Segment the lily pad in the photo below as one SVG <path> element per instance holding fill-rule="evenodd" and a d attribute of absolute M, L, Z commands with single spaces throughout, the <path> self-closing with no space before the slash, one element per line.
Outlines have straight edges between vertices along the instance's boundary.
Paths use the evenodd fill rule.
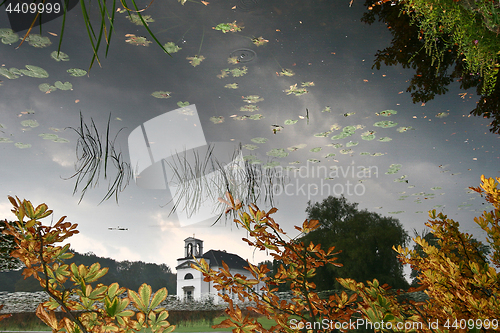
<path fill-rule="evenodd" d="M 156 91 L 151 94 L 151 95 L 156 98 L 170 98 L 171 96 L 171 92 L 167 91 Z"/>
<path fill-rule="evenodd" d="M 242 146 L 244 148 L 250 150 L 254 150 L 260 148 L 256 145 L 250 144 L 246 144 Z"/>
<path fill-rule="evenodd" d="M 56 87 L 51 85 L 47 83 L 43 83 L 39 85 L 39 90 L 45 93 L 49 93 L 56 90 L 58 89 Z"/>
<path fill-rule="evenodd" d="M 388 117 L 394 114 L 397 114 L 397 111 L 395 110 L 386 110 L 379 113 L 375 113 L 377 114 L 375 115 Z"/>
<path fill-rule="evenodd" d="M 267 152 L 266 155 L 274 157 L 276 157 L 280 158 L 288 156 L 289 153 L 284 150 L 286 149 L 279 148 L 275 148 L 270 151 Z"/>
<path fill-rule="evenodd" d="M 0 67 L 0 75 L 1 75 L 9 79 L 17 79 L 19 76 L 20 75 L 15 72 L 17 71 L 13 71 L 3 67 Z"/>
<path fill-rule="evenodd" d="M 284 121 L 284 124 L 287 125 L 292 125 L 297 123 L 299 121 L 297 120 L 288 119 Z"/>
<path fill-rule="evenodd" d="M 391 164 L 389 167 L 388 171 L 384 174 L 394 174 L 396 173 L 401 169 L 402 165 L 400 164 Z"/>
<path fill-rule="evenodd" d="M 437 114 L 436 117 L 439 118 L 443 118 L 448 116 L 450 114 L 446 112 L 441 112 Z"/>
<path fill-rule="evenodd" d="M 348 117 L 353 115 L 356 113 L 354 112 L 350 112 L 342 114 L 345 116 L 343 117 Z"/>
<path fill-rule="evenodd" d="M 288 69 L 282 69 L 282 70 L 279 74 L 279 76 L 286 76 L 290 77 L 295 75 L 295 74 L 292 70 Z"/>
<path fill-rule="evenodd" d="M 185 107 L 190 105 L 191 104 L 187 101 L 184 102 L 180 101 L 178 102 L 177 103 L 177 104 L 180 108 Z"/>
<path fill-rule="evenodd" d="M 221 23 L 219 24 L 215 27 L 212 28 L 219 31 L 222 31 L 223 33 L 232 32 L 237 32 L 241 31 L 244 27 L 237 24 L 235 20 L 233 23 Z"/>
<path fill-rule="evenodd" d="M 182 49 L 182 48 L 178 46 L 173 42 L 169 42 L 165 44 L 164 43 L 164 47 L 166 51 L 170 54 L 175 53 Z"/>
<path fill-rule="evenodd" d="M 58 138 L 58 135 L 57 134 L 49 133 L 42 133 L 38 135 L 40 136 L 40 137 L 45 140 L 53 140 Z"/>
<path fill-rule="evenodd" d="M 344 154 L 349 154 L 353 153 L 352 149 L 343 149 L 339 151 L 341 152 L 339 153 Z"/>
<path fill-rule="evenodd" d="M 125 17 L 131 21 L 131 23 L 141 26 L 144 25 L 142 21 L 140 16 L 137 14 L 132 13 L 129 15 Z M 141 15 L 142 17 L 147 26 L 149 22 L 150 23 L 155 21 L 156 20 L 152 19 L 150 15 Z"/>
<path fill-rule="evenodd" d="M 336 144 L 331 144 L 332 147 L 337 149 L 343 147 L 343 144 L 339 143 L 334 143 Z"/>
<path fill-rule="evenodd" d="M 325 131 L 327 132 L 315 133 L 314 136 L 317 137 L 327 137 L 331 132 L 329 131 Z"/>
<path fill-rule="evenodd" d="M 252 43 L 256 45 L 256 46 L 260 46 L 264 45 L 269 42 L 269 41 L 265 39 L 261 36 L 259 37 L 257 37 L 252 39 Z"/>
<path fill-rule="evenodd" d="M 255 105 L 245 105 L 241 107 L 240 106 L 240 111 L 245 112 L 253 112 L 259 110 L 259 107 Z"/>
<path fill-rule="evenodd" d="M 355 142 L 351 141 L 347 143 L 346 142 L 346 147 L 351 147 L 356 146 L 360 143 L 359 142 Z"/>
<path fill-rule="evenodd" d="M 234 68 L 230 70 L 228 70 L 232 75 L 234 77 L 240 77 L 246 74 L 247 74 L 248 68 L 245 66 L 244 66 L 240 68 Z"/>
<path fill-rule="evenodd" d="M 153 43 L 150 41 L 148 41 L 146 37 L 138 36 L 133 35 L 135 34 L 127 34 L 124 36 L 129 38 L 124 41 L 130 44 L 138 46 L 140 45 L 148 47 L 150 43 Z"/>
<path fill-rule="evenodd" d="M 33 46 L 34 47 L 41 48 L 46 47 L 52 44 L 49 38 L 48 37 L 44 37 L 38 34 L 31 34 L 30 32 L 29 36 L 26 37 L 25 41 L 27 41 L 29 45 Z"/>
<path fill-rule="evenodd" d="M 0 137 L 0 143 L 12 143 L 13 141 L 8 138 Z"/>
<path fill-rule="evenodd" d="M 297 84 L 293 84 L 295 85 L 291 85 L 290 88 L 285 90 L 286 94 L 288 95 L 293 94 L 296 96 L 300 96 L 308 93 L 308 90 L 306 88 L 302 87 L 301 88 L 297 87 Z"/>
<path fill-rule="evenodd" d="M 34 128 L 39 126 L 39 123 L 36 121 L 38 120 L 29 119 L 21 121 L 21 125 L 25 127 L 29 127 Z"/>
<path fill-rule="evenodd" d="M 22 149 L 31 148 L 32 145 L 30 144 L 26 144 L 21 142 L 17 142 L 16 144 L 15 142 L 15 145 L 17 148 Z"/>
<path fill-rule="evenodd" d="M 257 95 L 248 95 L 250 96 L 242 97 L 244 100 L 244 101 L 248 103 L 256 103 L 264 100 L 265 99 Z"/>
<path fill-rule="evenodd" d="M 223 87 L 230 89 L 238 89 L 238 83 L 229 83 L 231 84 L 227 84 Z"/>
<path fill-rule="evenodd" d="M 259 137 L 255 137 L 257 138 L 252 138 L 251 140 L 252 142 L 262 144 L 267 142 L 268 140 L 267 138 Z"/>
<path fill-rule="evenodd" d="M 381 122 L 376 122 L 373 126 L 385 128 L 389 128 L 392 127 L 399 125 L 397 123 L 390 121 L 379 121 Z"/>
<path fill-rule="evenodd" d="M 198 66 L 205 58 L 203 55 L 196 55 L 193 57 L 188 57 L 185 59 L 190 60 L 189 63 L 194 67 Z"/>
<path fill-rule="evenodd" d="M 290 151 L 295 151 L 299 149 L 301 149 L 307 146 L 306 144 L 300 144 L 286 148 Z"/>
<path fill-rule="evenodd" d="M 53 51 L 50 55 L 52 59 L 53 59 L 57 61 L 69 61 L 69 57 L 66 53 L 62 52 Z"/>
<path fill-rule="evenodd" d="M 270 162 L 269 162 L 263 165 L 263 168 L 267 169 L 275 167 L 280 165 L 280 163 L 276 161 L 272 161 Z"/>
<path fill-rule="evenodd" d="M 303 87 L 310 87 L 315 86 L 314 82 L 310 81 L 306 82 L 302 82 L 301 85 Z M 330 107 L 327 107 L 322 111 L 324 112 L 331 112 L 329 111 L 324 111 L 326 109 Z"/>
<path fill-rule="evenodd" d="M 392 138 L 386 137 L 382 137 L 377 140 L 380 142 L 388 142 L 392 140 Z"/>
<path fill-rule="evenodd" d="M 336 130 L 340 130 L 341 128 L 341 126 L 340 125 L 336 123 L 337 124 L 333 124 L 330 128 L 331 131 Z"/>
<path fill-rule="evenodd" d="M 71 68 L 66 71 L 72 76 L 77 77 L 85 76 L 87 73 L 88 72 L 82 69 L 76 68 Z"/>
<path fill-rule="evenodd" d="M 1 30 L 0 28 L 0 34 L 1 42 L 4 44 L 11 44 L 17 42 L 19 39 L 19 35 L 16 33 L 11 29 L 6 28 L 2 28 Z"/>
<path fill-rule="evenodd" d="M 330 106 L 326 106 L 322 111 L 323 112 L 327 112 L 331 113 L 331 107 Z"/>
<path fill-rule="evenodd" d="M 364 156 L 368 156 L 373 155 L 371 153 L 367 152 L 360 152 L 360 155 Z"/>
<path fill-rule="evenodd" d="M 403 127 L 400 127 L 396 130 L 401 133 L 406 132 L 410 130 L 414 130 L 415 129 L 411 126 L 407 126 Z"/>
<path fill-rule="evenodd" d="M 396 211 L 392 212 L 387 212 L 390 214 L 400 214 L 405 212 L 403 211 Z"/>
<path fill-rule="evenodd" d="M 28 69 L 21 69 L 20 72 L 25 75 L 28 76 L 38 78 L 45 78 L 49 77 L 49 74 L 43 69 L 39 67 L 31 65 L 26 65 L 24 66 Z"/>
<path fill-rule="evenodd" d="M 225 117 L 221 116 L 216 117 L 214 116 L 210 118 L 210 122 L 211 121 L 215 124 L 219 124 L 224 122 L 224 118 Z"/>
<path fill-rule="evenodd" d="M 322 150 L 322 147 L 316 147 L 309 150 L 312 152 L 318 152 Z"/>
<path fill-rule="evenodd" d="M 312 158 L 311 158 L 306 161 L 308 161 L 312 163 L 319 163 L 320 161 L 320 160 Z"/>
<path fill-rule="evenodd" d="M 250 115 L 248 118 L 252 120 L 259 120 L 264 118 L 265 117 L 261 114 L 252 114 L 254 115 Z"/>
<path fill-rule="evenodd" d="M 72 84 L 69 82 L 62 83 L 61 81 L 56 81 L 54 85 L 59 89 L 62 90 L 72 90 Z"/>
<path fill-rule="evenodd" d="M 442 189 L 442 187 L 436 186 L 437 187 L 432 187 L 431 190 L 438 190 Z"/>
<path fill-rule="evenodd" d="M 328 153 L 328 154 L 324 156 L 324 158 L 328 158 L 336 156 L 336 154 L 334 153 Z"/>
<path fill-rule="evenodd" d="M 374 139 L 375 139 L 375 135 L 373 135 L 377 132 L 373 131 L 367 131 L 361 134 L 361 138 L 364 140 L 370 141 Z"/>

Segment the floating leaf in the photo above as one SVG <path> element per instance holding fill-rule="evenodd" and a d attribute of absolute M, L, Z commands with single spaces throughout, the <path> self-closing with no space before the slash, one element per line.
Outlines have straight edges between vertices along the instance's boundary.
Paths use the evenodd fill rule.
<path fill-rule="evenodd" d="M 259 137 L 255 137 L 257 138 L 252 138 L 251 141 L 255 143 L 259 143 L 262 144 L 267 142 L 268 140 L 267 138 Z"/>
<path fill-rule="evenodd" d="M 336 144 L 331 144 L 328 146 L 332 146 L 332 147 L 337 149 L 343 147 L 343 144 L 339 143 L 334 143 Z"/>
<path fill-rule="evenodd" d="M 386 137 L 382 137 L 377 140 L 380 142 L 388 142 L 392 140 L 392 138 Z"/>
<path fill-rule="evenodd" d="M 51 85 L 47 83 L 43 83 L 39 85 L 39 90 L 45 93 L 49 93 L 56 90 L 58 89 L 56 87 Z"/>
<path fill-rule="evenodd" d="M 318 152 L 322 150 L 322 147 L 316 147 L 309 150 L 312 152 Z"/>
<path fill-rule="evenodd" d="M 302 88 L 297 87 L 297 84 L 293 84 L 295 85 L 291 85 L 289 89 L 288 89 L 284 91 L 288 94 L 287 95 L 293 94 L 297 96 L 299 96 L 308 93 L 308 91 L 307 89 L 302 87 Z"/>
<path fill-rule="evenodd" d="M 437 190 L 442 189 L 442 187 L 436 186 L 437 187 L 432 187 L 431 190 Z"/>
<path fill-rule="evenodd" d="M 53 51 L 50 55 L 52 59 L 53 59 L 57 61 L 69 61 L 69 56 L 66 54 L 62 52 Z"/>
<path fill-rule="evenodd" d="M 234 68 L 230 70 L 228 70 L 232 75 L 234 77 L 240 77 L 246 74 L 247 74 L 248 68 L 245 66 L 244 66 L 240 68 Z"/>
<path fill-rule="evenodd" d="M 282 69 L 282 70 L 279 74 L 279 76 L 286 76 L 290 77 L 295 75 L 295 74 L 292 70 L 288 69 Z"/>
<path fill-rule="evenodd" d="M 417 211 L 414 213 L 425 213 L 422 211 Z"/>
<path fill-rule="evenodd" d="M 341 152 L 339 153 L 344 154 L 349 154 L 353 153 L 352 149 L 343 149 L 339 151 Z"/>
<path fill-rule="evenodd" d="M 26 37 L 25 42 L 26 40 L 29 44 L 30 45 L 34 47 L 41 48 L 46 47 L 52 44 L 49 38 L 47 37 L 42 37 L 41 35 L 37 34 L 31 34 L 31 33 Z"/>
<path fill-rule="evenodd" d="M 375 156 L 375 157 L 379 156 L 383 156 L 385 154 L 381 153 L 374 153 L 372 154 L 371 155 L 371 156 Z"/>
<path fill-rule="evenodd" d="M 171 96 L 171 92 L 167 91 L 156 91 L 151 94 L 151 95 L 156 98 L 170 98 Z"/>
<path fill-rule="evenodd" d="M 131 21 L 131 23 L 141 26 L 143 25 L 143 23 L 140 16 L 137 14 L 132 13 L 125 17 Z M 155 21 L 156 20 L 152 19 L 150 15 L 142 15 L 142 18 L 146 24 L 147 26 L 149 22 L 150 23 Z"/>
<path fill-rule="evenodd" d="M 269 42 L 269 41 L 265 39 L 261 36 L 260 37 L 254 38 L 252 40 L 252 44 L 253 42 L 256 46 L 260 46 L 264 45 Z"/>
<path fill-rule="evenodd" d="M 337 124 L 333 124 L 330 128 L 331 131 L 336 130 L 340 130 L 341 128 L 341 126 L 340 125 L 336 123 Z"/>
<path fill-rule="evenodd" d="M 185 107 L 190 105 L 191 104 L 187 101 L 184 102 L 180 101 L 178 102 L 177 103 L 177 104 L 180 108 Z"/>
<path fill-rule="evenodd" d="M 396 173 L 401 169 L 402 165 L 400 164 L 391 164 L 389 167 L 388 171 L 384 174 L 394 174 Z"/>
<path fill-rule="evenodd" d="M 373 131 L 367 131 L 361 134 L 361 138 L 364 140 L 370 141 L 374 139 L 375 139 L 375 135 L 373 135 L 377 132 Z"/>
<path fill-rule="evenodd" d="M 397 214 L 404 213 L 404 211 L 396 211 L 392 212 L 387 212 L 390 214 Z"/>
<path fill-rule="evenodd" d="M 17 74 L 18 70 L 13 71 L 3 67 L 0 67 L 0 75 L 1 75 L 9 79 L 17 79 L 19 76 L 19 74 Z"/>
<path fill-rule="evenodd" d="M 280 158 L 288 156 L 289 153 L 284 150 L 286 149 L 279 148 L 275 148 L 270 151 L 267 152 L 266 155 L 274 157 L 276 157 Z"/>
<path fill-rule="evenodd" d="M 24 66 L 28 69 L 21 69 L 20 72 L 25 75 L 28 76 L 38 78 L 45 78 L 49 77 L 49 74 L 43 69 L 39 67 L 31 65 L 26 65 Z"/>
<path fill-rule="evenodd" d="M 307 146 L 306 144 L 301 144 L 293 146 L 286 148 L 291 151 L 295 151 L 299 149 L 301 149 Z"/>
<path fill-rule="evenodd" d="M 262 114 L 254 114 L 247 117 L 250 119 L 253 120 L 259 120 L 264 118 Z"/>
<path fill-rule="evenodd" d="M 15 143 L 15 145 L 16 147 L 21 149 L 30 148 L 31 146 L 31 144 L 27 144 L 20 142 L 19 142 Z"/>
<path fill-rule="evenodd" d="M 284 121 L 284 124 L 287 125 L 292 125 L 297 123 L 299 121 L 297 120 L 288 119 Z"/>
<path fill-rule="evenodd" d="M 275 167 L 280 165 L 280 163 L 276 161 L 273 161 L 269 162 L 264 165 L 263 164 L 263 168 L 267 169 Z"/>
<path fill-rule="evenodd" d="M 379 127 L 386 128 L 397 126 L 397 123 L 390 121 L 379 121 L 381 122 L 376 122 L 373 126 Z"/>
<path fill-rule="evenodd" d="M 251 95 L 244 97 L 242 96 L 245 102 L 250 103 L 256 103 L 264 100 L 265 99 L 257 95 Z"/>
<path fill-rule="evenodd" d="M 230 89 L 238 89 L 238 83 L 229 83 L 231 84 L 227 84 L 223 87 Z"/>
<path fill-rule="evenodd" d="M 324 158 L 328 158 L 336 156 L 336 154 L 334 153 L 330 153 L 326 155 L 325 154 Z"/>
<path fill-rule="evenodd" d="M 58 143 L 66 143 L 70 142 L 70 141 L 64 138 L 59 137 L 51 141 Z"/>
<path fill-rule="evenodd" d="M 130 44 L 138 46 L 139 45 L 145 46 L 147 47 L 152 42 L 147 40 L 146 37 L 136 36 L 133 34 L 127 34 L 124 36 L 129 38 L 124 41 Z"/>
<path fill-rule="evenodd" d="M 189 63 L 194 67 L 198 66 L 205 58 L 203 55 L 196 55 L 193 57 L 188 57 L 185 59 L 190 60 Z"/>
<path fill-rule="evenodd" d="M 58 138 L 58 135 L 57 134 L 49 133 L 42 133 L 38 135 L 41 137 L 43 138 L 41 139 L 48 140 L 53 140 Z"/>
<path fill-rule="evenodd" d="M 401 133 L 411 130 L 414 130 L 414 128 L 410 126 L 405 126 L 407 127 L 400 127 L 396 130 Z"/>
<path fill-rule="evenodd" d="M 408 183 L 408 180 L 406 179 L 407 175 L 402 175 L 401 177 L 394 179 L 394 182 L 404 182 Z"/>
<path fill-rule="evenodd" d="M 354 112 L 350 112 L 342 114 L 345 116 L 343 117 L 348 117 L 353 115 L 356 113 Z"/>
<path fill-rule="evenodd" d="M 245 112 L 253 112 L 259 110 L 259 107 L 255 105 L 245 105 L 241 107 L 240 106 L 240 111 Z"/>
<path fill-rule="evenodd" d="M 351 147 L 356 146 L 360 143 L 359 142 L 355 142 L 351 141 L 347 143 L 346 142 L 346 147 Z"/>
<path fill-rule="evenodd" d="M 212 28 L 219 31 L 222 31 L 223 33 L 232 32 L 237 32 L 241 31 L 244 27 L 237 24 L 235 20 L 233 23 L 221 23 L 219 24 L 215 27 Z"/>
<path fill-rule="evenodd" d="M 331 132 L 329 131 L 325 131 L 327 132 L 315 133 L 314 136 L 317 137 L 327 137 Z"/>
<path fill-rule="evenodd" d="M 308 87 L 315 86 L 314 82 L 310 81 L 306 82 L 302 82 L 301 85 L 303 87 Z M 329 110 L 329 107 L 327 107 L 321 112 L 331 112 L 329 111 L 324 111 L 328 108 Z"/>
<path fill-rule="evenodd" d="M 8 138 L 0 137 L 0 143 L 11 143 L 14 141 L 12 141 Z"/>
<path fill-rule="evenodd" d="M 56 81 L 54 85 L 59 89 L 62 90 L 72 90 L 72 84 L 69 82 L 62 83 L 61 81 Z"/>
<path fill-rule="evenodd" d="M 436 117 L 439 118 L 443 118 L 448 116 L 450 114 L 446 112 L 441 112 L 437 114 Z"/>
<path fill-rule="evenodd" d="M 256 145 L 250 144 L 246 144 L 242 146 L 244 148 L 250 150 L 254 150 L 260 148 Z"/>
<path fill-rule="evenodd" d="M 210 122 L 211 121 L 215 124 L 219 124 L 224 122 L 224 118 L 225 117 L 221 116 L 216 117 L 214 116 L 210 118 Z"/>
<path fill-rule="evenodd" d="M 327 112 L 331 113 L 331 107 L 330 106 L 326 106 L 322 111 L 323 112 Z"/>
<path fill-rule="evenodd" d="M 2 28 L 1 30 L 0 28 L 0 34 L 1 42 L 4 44 L 11 44 L 17 42 L 19 39 L 19 37 L 17 33 L 16 33 L 11 29 L 6 28 Z"/>
<path fill-rule="evenodd" d="M 289 164 L 300 164 L 300 161 L 291 161 L 293 162 L 289 162 Z"/>
<path fill-rule="evenodd" d="M 311 158 L 306 161 L 308 161 L 312 163 L 319 163 L 320 161 L 320 160 L 312 158 Z"/>
<path fill-rule="evenodd" d="M 169 42 L 165 44 L 163 46 L 168 53 L 170 54 L 175 53 L 182 49 L 182 48 L 178 46 L 173 42 Z"/>
<path fill-rule="evenodd" d="M 238 64 L 240 61 L 238 57 L 236 56 L 232 56 L 234 57 L 229 57 L 227 60 L 228 63 L 231 64 Z"/>
<path fill-rule="evenodd" d="M 72 68 L 67 70 L 67 71 L 71 76 L 78 77 L 85 76 L 87 73 L 88 72 L 82 69 L 76 68 Z"/>
<path fill-rule="evenodd" d="M 27 120 L 25 120 L 21 121 L 21 125 L 25 127 L 29 127 L 34 128 L 39 126 L 39 122 L 38 124 L 37 120 L 29 119 Z"/>
<path fill-rule="evenodd" d="M 386 110 L 379 113 L 375 113 L 377 114 L 375 115 L 388 117 L 394 114 L 397 114 L 397 111 L 395 110 Z"/>

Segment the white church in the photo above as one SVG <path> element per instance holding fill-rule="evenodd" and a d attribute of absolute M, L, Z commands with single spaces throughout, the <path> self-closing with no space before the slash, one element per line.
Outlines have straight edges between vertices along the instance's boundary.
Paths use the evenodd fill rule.
<path fill-rule="evenodd" d="M 184 240 L 185 246 L 184 257 L 177 259 L 178 264 L 176 268 L 177 274 L 177 297 L 185 301 L 196 300 L 198 301 L 212 298 L 215 304 L 223 302 L 222 298 L 218 296 L 219 291 L 213 287 L 214 283 L 202 281 L 204 278 L 201 272 L 191 267 L 191 264 L 196 264 L 193 258 L 193 255 L 198 261 L 203 258 L 213 270 L 217 271 L 222 267 L 222 262 L 225 262 L 233 275 L 238 273 L 249 278 L 253 278 L 250 272 L 243 267 L 248 266 L 247 262 L 238 255 L 218 250 L 213 250 L 203 253 L 203 241 L 193 237 L 189 237 Z M 254 286 L 254 290 L 259 292 L 263 284 Z M 237 295 L 229 295 L 236 301 Z"/>

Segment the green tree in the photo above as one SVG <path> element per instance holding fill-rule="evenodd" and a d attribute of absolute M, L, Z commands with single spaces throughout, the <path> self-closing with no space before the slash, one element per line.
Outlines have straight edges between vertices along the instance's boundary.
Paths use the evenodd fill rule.
<path fill-rule="evenodd" d="M 349 277 L 359 281 L 371 280 L 375 278 L 396 288 L 407 288 L 408 284 L 403 275 L 403 268 L 397 257 L 397 253 L 392 250 L 392 246 L 405 246 L 409 240 L 409 236 L 398 220 L 391 217 L 384 217 L 378 214 L 364 210 L 357 210 L 358 203 L 349 203 L 345 197 L 336 197 L 330 196 L 319 203 L 312 204 L 309 202 L 306 210 L 309 219 L 319 220 L 320 227 L 299 239 L 306 244 L 312 241 L 327 248 L 333 246 L 343 251 L 337 256 L 344 267 L 337 267 L 330 265 L 318 268 L 317 274 L 313 280 L 319 290 L 338 289 L 340 285 L 335 278 Z"/>

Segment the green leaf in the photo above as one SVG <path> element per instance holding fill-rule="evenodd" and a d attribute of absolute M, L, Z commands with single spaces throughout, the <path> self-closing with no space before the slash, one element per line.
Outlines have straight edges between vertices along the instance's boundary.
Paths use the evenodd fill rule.
<path fill-rule="evenodd" d="M 152 301 L 151 299 L 150 309 L 155 309 L 162 301 L 166 299 L 168 293 L 166 288 L 162 288 L 156 292 L 153 296 Z"/>

